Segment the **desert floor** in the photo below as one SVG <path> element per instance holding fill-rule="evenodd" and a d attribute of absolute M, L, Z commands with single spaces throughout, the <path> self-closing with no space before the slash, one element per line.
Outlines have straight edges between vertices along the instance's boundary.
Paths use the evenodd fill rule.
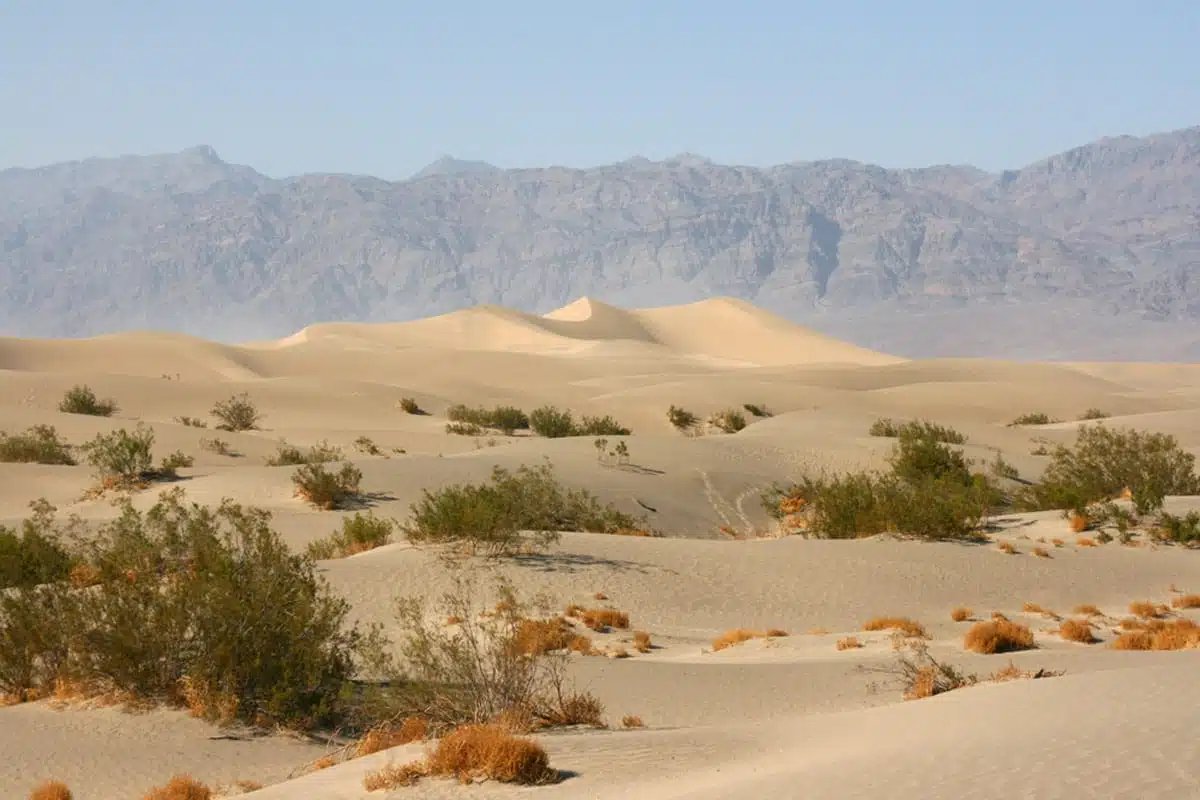
<path fill-rule="evenodd" d="M 538 737 L 567 779 L 553 786 L 530 788 L 425 781 L 417 788 L 367 794 L 361 776 L 374 767 L 419 756 L 421 745 L 409 745 L 303 775 L 303 766 L 327 752 L 323 745 L 293 737 L 232 735 L 173 710 L 131 714 L 114 708 L 56 710 L 44 702 L 0 708 L 0 797 L 22 798 L 43 778 L 64 779 L 82 800 L 135 797 L 182 771 L 217 787 L 248 779 L 268 785 L 255 798 L 472 797 L 635 797 L 1200 798 L 1199 652 L 1126 652 L 1063 641 L 1052 618 L 1021 610 L 1028 601 L 1064 614 L 1080 603 L 1096 604 L 1110 619 L 1097 633 L 1106 641 L 1132 601 L 1168 602 L 1172 589 L 1200 593 L 1200 552 L 1168 547 L 1080 546 L 1056 512 L 1004 516 L 993 539 L 1015 545 L 1015 556 L 988 545 L 779 537 L 758 501 L 762 489 L 812 469 L 881 466 L 893 441 L 866 433 L 877 417 L 929 418 L 964 431 L 968 456 L 987 461 L 998 451 L 1027 478 L 1037 479 L 1048 458 L 1030 454 L 1040 441 L 1069 443 L 1080 422 L 1006 428 L 1015 415 L 1033 410 L 1071 421 L 1092 406 L 1113 414 L 1106 424 L 1173 433 L 1187 450 L 1200 454 L 1200 365 L 1026 363 L 972 360 L 906 361 L 834 341 L 738 302 L 720 299 L 672 308 L 630 312 L 584 300 L 542 318 L 487 306 L 408 324 L 315 326 L 284 340 L 231 347 L 174 335 L 134 333 L 74 341 L 0 339 L 0 431 L 52 424 L 72 444 L 140 421 L 155 429 L 157 456 L 180 448 L 197 459 L 178 484 L 197 503 L 230 498 L 273 511 L 275 527 L 298 549 L 335 530 L 346 512 L 316 511 L 292 495 L 291 468 L 263 465 L 278 443 L 341 445 L 359 467 L 373 513 L 402 519 L 423 489 L 486 479 L 494 465 L 513 467 L 549 459 L 561 481 L 647 517 L 666 539 L 567 533 L 547 554 L 479 566 L 505 574 L 524 594 L 547 593 L 558 603 L 603 603 L 630 613 L 633 628 L 649 632 L 656 648 L 627 659 L 576 657 L 572 678 L 604 700 L 612 730 L 552 732 Z M 863 622 L 884 615 L 914 617 L 929 628 L 931 654 L 984 677 L 1008 664 L 1065 671 L 1061 678 L 990 683 L 908 703 L 863 667 L 888 665 L 896 658 L 888 633 L 861 633 Z M 437 594 L 449 583 L 433 552 L 401 542 L 320 565 L 331 585 L 353 603 L 355 618 L 393 626 L 396 596 Z M 581 414 L 612 415 L 631 428 L 628 465 L 599 460 L 591 438 L 465 437 L 445 433 L 445 408 L 454 405 L 555 405 Z M 35 497 L 94 522 L 116 515 L 109 499 L 82 497 L 94 480 L 89 468 L 0 464 L 0 525 L 20 522 Z M 979 620 L 998 610 L 1033 627 L 1039 648 L 1011 655 L 975 656 L 961 646 L 968 623 L 950 620 L 955 606 L 971 607 Z M 237 456 L 201 451 L 198 440 L 215 434 L 175 423 L 180 414 L 206 418 L 212 403 L 246 391 L 266 416 L 259 432 L 224 434 Z M 665 419 L 672 403 L 706 415 L 746 403 L 764 404 L 773 413 L 736 434 L 680 435 Z M 64 391 L 82 382 L 121 406 L 111 419 L 59 413 Z M 782 628 L 792 635 L 710 652 L 712 639 L 730 628 Z M 384 455 L 362 455 L 352 445 L 362 435 L 374 440 Z M 428 415 L 406 415 L 396 405 L 401 397 L 414 397 Z M 1200 508 L 1200 498 L 1168 498 L 1169 511 Z M 853 633 L 865 647 L 838 651 L 836 641 Z M 626 714 L 641 716 L 646 729 L 619 730 Z M 137 505 L 152 506 L 156 490 L 136 495 Z M 1042 539 L 1051 557 L 1033 556 Z"/>

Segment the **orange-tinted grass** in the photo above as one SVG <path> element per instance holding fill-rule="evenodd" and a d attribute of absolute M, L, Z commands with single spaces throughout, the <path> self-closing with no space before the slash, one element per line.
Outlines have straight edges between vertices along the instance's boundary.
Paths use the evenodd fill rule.
<path fill-rule="evenodd" d="M 1111 642 L 1110 647 L 1120 650 L 1153 651 L 1168 651 L 1200 648 L 1200 625 L 1189 619 L 1178 619 L 1167 622 L 1160 622 L 1151 629 L 1134 631 L 1122 634 Z"/>
<path fill-rule="evenodd" d="M 1159 618 L 1169 612 L 1166 606 L 1158 605 L 1148 601 L 1136 601 L 1129 604 L 1129 612 L 1136 616 L 1144 618 Z"/>
<path fill-rule="evenodd" d="M 870 620 L 863 626 L 863 630 L 869 632 L 888 630 L 896 630 L 907 636 L 917 638 L 928 638 L 928 634 L 923 625 L 911 619 L 900 617 L 878 617 Z"/>
<path fill-rule="evenodd" d="M 1082 604 L 1077 606 L 1073 609 L 1072 613 L 1080 615 L 1093 616 L 1103 616 L 1101 611 L 1095 605 L 1089 604 Z"/>
<path fill-rule="evenodd" d="M 1079 536 L 1076 540 L 1076 544 L 1081 547 L 1096 547 L 1097 543 L 1092 539 L 1088 537 Z"/>
<path fill-rule="evenodd" d="M 1030 602 L 1025 602 L 1022 607 L 1022 611 L 1026 613 L 1032 613 L 1041 614 L 1056 619 L 1060 617 L 1056 613 L 1038 604 Z"/>
<path fill-rule="evenodd" d="M 628 729 L 641 728 L 645 727 L 642 719 L 640 716 L 630 715 L 625 715 L 621 720 L 622 727 Z"/>
<path fill-rule="evenodd" d="M 1177 609 L 1193 609 L 1200 608 L 1200 594 L 1190 594 L 1186 595 L 1182 595 L 1172 598 L 1171 605 Z"/>
<path fill-rule="evenodd" d="M 962 622 L 970 619 L 973 613 L 970 608 L 962 607 L 958 607 L 952 610 L 951 615 L 952 620 L 956 622 Z"/>
<path fill-rule="evenodd" d="M 357 744 L 351 757 L 360 757 L 410 743 L 424 740 L 428 731 L 428 721 L 422 717 L 409 717 L 398 727 L 393 728 L 383 727 L 375 728 L 367 732 Z"/>
<path fill-rule="evenodd" d="M 531 785 L 550 783 L 558 779 L 558 772 L 550 767 L 547 752 L 533 740 L 515 736 L 502 727 L 494 725 L 465 725 L 454 730 L 442 737 L 425 761 L 428 774 L 450 776 L 465 782 L 481 777 L 501 782 Z"/>
<path fill-rule="evenodd" d="M 1090 524 L 1090 520 L 1086 515 L 1072 514 L 1069 521 L 1071 531 L 1075 533 L 1081 533 L 1089 528 Z"/>
<path fill-rule="evenodd" d="M 646 631 L 634 631 L 633 645 L 636 650 L 641 653 L 648 653 L 652 648 L 652 644 L 650 636 Z"/>
<path fill-rule="evenodd" d="M 610 628 L 629 629 L 629 614 L 611 609 L 586 609 L 572 603 L 564 612 L 567 617 L 576 618 L 589 628 L 598 632 L 602 632 Z"/>
<path fill-rule="evenodd" d="M 1062 622 L 1059 631 L 1060 636 L 1065 640 L 1087 644 L 1091 644 L 1097 641 L 1093 633 L 1090 623 L 1084 620 L 1069 619 Z"/>
<path fill-rule="evenodd" d="M 836 644 L 837 651 L 842 651 L 850 649 L 855 649 L 862 648 L 864 645 L 855 637 L 850 636 L 839 639 Z"/>
<path fill-rule="evenodd" d="M 1054 538 L 1050 541 L 1055 547 L 1060 548 L 1064 546 L 1065 542 L 1060 538 Z"/>
<path fill-rule="evenodd" d="M 69 788 L 65 783 L 58 781 L 48 781 L 41 784 L 34 789 L 29 796 L 29 800 L 72 800 L 73 796 Z"/>
<path fill-rule="evenodd" d="M 1009 620 L 993 620 L 976 623 L 967 633 L 964 639 L 964 647 L 968 650 L 982 654 L 992 654 L 1030 649 L 1034 648 L 1034 637 L 1028 627 Z"/>
<path fill-rule="evenodd" d="M 144 795 L 143 800 L 212 800 L 212 791 L 207 786 L 193 779 L 190 775 L 183 774 L 174 776 L 168 783 L 163 786 L 154 788 Z"/>
<path fill-rule="evenodd" d="M 719 651 L 742 643 L 749 640 L 761 638 L 768 639 L 788 636 L 788 632 L 777 629 L 772 629 L 765 631 L 754 631 L 746 629 L 731 629 L 712 641 L 712 651 Z"/>
<path fill-rule="evenodd" d="M 1041 558 L 1051 558 L 1049 551 L 1044 548 L 1039 546 L 1040 547 L 1036 547 L 1031 551 L 1034 556 Z"/>
<path fill-rule="evenodd" d="M 1015 547 L 1009 542 L 1005 541 L 1006 542 L 1000 542 L 998 546 L 998 550 L 1004 553 L 1012 555 L 1018 553 Z"/>

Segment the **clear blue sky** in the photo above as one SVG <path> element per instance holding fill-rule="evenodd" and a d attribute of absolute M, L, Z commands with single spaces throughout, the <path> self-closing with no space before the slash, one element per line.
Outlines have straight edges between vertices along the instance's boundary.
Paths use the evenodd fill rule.
<path fill-rule="evenodd" d="M 1200 1 L 1150 0 L 1139 3 L 1073 0 L 744 2 L 671 1 L 523 2 L 244 0 L 0 0 L 0 166 L 30 166 L 97 155 L 162 152 L 209 143 L 226 159 L 278 176 L 308 172 L 360 172 L 396 180 L 445 153 L 504 166 L 595 165 L 640 155 L 658 159 L 688 150 L 727 163 L 762 164 L 843 156 L 893 167 L 968 162 L 990 169 L 1014 167 L 1105 135 L 1149 133 L 1200 124 Z"/>

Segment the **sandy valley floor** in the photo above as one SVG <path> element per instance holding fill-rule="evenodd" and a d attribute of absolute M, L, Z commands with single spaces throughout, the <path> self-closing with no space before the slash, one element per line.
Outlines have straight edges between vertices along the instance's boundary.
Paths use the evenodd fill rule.
<path fill-rule="evenodd" d="M 1081 603 L 1095 604 L 1113 620 L 1098 633 L 1105 640 L 1132 600 L 1170 601 L 1171 589 L 1200 593 L 1200 551 L 1166 547 L 1080 546 L 1055 512 L 1006 516 L 996 537 L 1017 549 L 886 540 L 822 541 L 776 536 L 758 500 L 762 489 L 811 469 L 880 465 L 892 442 L 866 434 L 878 416 L 931 418 L 967 433 L 967 455 L 988 460 L 998 451 L 1027 477 L 1036 479 L 1048 459 L 1031 454 L 1040 440 L 1069 443 L 1079 422 L 1015 429 L 1005 424 L 1028 410 L 1072 421 L 1091 406 L 1113 414 L 1108 424 L 1172 433 L 1189 451 L 1200 454 L 1200 365 L 1023 363 L 969 360 L 907 361 L 836 342 L 736 301 L 718 299 L 680 307 L 631 312 L 584 300 L 541 318 L 488 306 L 398 325 L 318 325 L 280 341 L 230 347 L 174 335 L 134 333 L 74 341 L 0 339 L 0 431 L 50 423 L 72 444 L 142 420 L 156 432 L 156 454 L 181 449 L 197 459 L 179 484 L 198 503 L 229 497 L 273 511 L 276 527 L 297 549 L 337 528 L 342 512 L 316 511 L 292 495 L 291 468 L 263 465 L 281 439 L 303 447 L 324 440 L 344 448 L 360 468 L 376 514 L 403 519 L 422 489 L 486 478 L 494 465 L 513 467 L 549 458 L 562 482 L 648 517 L 667 539 L 567 533 L 546 555 L 496 566 L 525 593 L 546 592 L 563 605 L 603 594 L 653 637 L 656 649 L 627 659 L 577 657 L 573 677 L 604 700 L 613 730 L 552 733 L 539 737 L 567 779 L 550 787 L 460 786 L 435 779 L 393 794 L 364 792 L 364 772 L 420 754 L 415 744 L 289 779 L 326 750 L 319 744 L 281 736 L 237 737 L 175 711 L 55 710 L 41 702 L 0 708 L 0 798 L 23 798 L 42 778 L 64 779 L 81 799 L 134 798 L 180 771 L 216 786 L 249 779 L 268 785 L 253 798 L 477 797 L 816 798 L 1200 798 L 1200 650 L 1166 653 L 1126 652 L 1063 641 L 1047 616 L 1021 611 L 1027 601 L 1064 613 Z M 1021 669 L 1063 669 L 1064 677 L 983 685 L 907 703 L 896 689 L 869 690 L 873 676 L 857 669 L 894 660 L 889 635 L 859 631 L 871 617 L 904 615 L 927 625 L 932 653 L 981 676 L 1007 665 L 1010 657 L 972 655 L 961 646 L 968 623 L 950 620 L 955 606 L 974 608 L 978 619 L 998 610 L 1033 627 L 1040 647 L 1010 656 Z M 465 437 L 446 434 L 444 411 L 453 404 L 568 407 L 578 414 L 610 414 L 631 428 L 629 465 L 600 462 L 590 438 Z M 447 580 L 430 552 L 401 542 L 320 566 L 333 587 L 352 602 L 356 618 L 391 625 L 394 596 L 439 592 Z M 93 480 L 89 468 L 0 464 L 0 525 L 18 523 L 35 497 L 92 521 L 116 514 L 107 499 L 80 499 Z M 237 457 L 202 451 L 198 440 L 214 433 L 176 424 L 177 415 L 205 417 L 213 402 L 247 391 L 265 415 L 261 431 L 225 435 Z M 746 403 L 762 404 L 774 413 L 737 433 L 684 437 L 666 422 L 671 403 L 704 415 Z M 56 407 L 65 390 L 81 382 L 121 405 L 112 419 L 62 414 Z M 729 628 L 782 628 L 792 635 L 709 653 L 712 638 Z M 363 435 L 377 443 L 384 456 L 356 455 L 352 443 Z M 1065 539 L 1046 559 L 1031 555 L 1037 539 Z M 429 415 L 405 415 L 396 404 L 412 396 Z M 1200 498 L 1169 498 L 1170 510 L 1200 509 Z M 853 632 L 866 646 L 839 652 L 835 642 Z M 625 714 L 641 716 L 646 729 L 619 730 Z M 157 494 L 147 490 L 135 502 L 149 507 Z"/>

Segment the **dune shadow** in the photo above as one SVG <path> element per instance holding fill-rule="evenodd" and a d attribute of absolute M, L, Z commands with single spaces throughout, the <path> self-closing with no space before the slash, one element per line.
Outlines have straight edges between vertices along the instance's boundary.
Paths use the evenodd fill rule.
<path fill-rule="evenodd" d="M 347 510 L 352 511 L 370 509 L 381 503 L 393 501 L 397 500 L 396 496 L 386 491 L 377 491 L 375 492 L 361 492 L 343 501 L 341 505 L 341 510 Z"/>
<path fill-rule="evenodd" d="M 511 556 L 511 563 L 540 572 L 555 572 L 576 573 L 587 569 L 599 567 L 609 568 L 619 572 L 635 572 L 641 574 L 649 574 L 652 570 L 648 565 L 628 560 L 598 557 L 587 555 L 567 553 L 535 553 Z"/>

